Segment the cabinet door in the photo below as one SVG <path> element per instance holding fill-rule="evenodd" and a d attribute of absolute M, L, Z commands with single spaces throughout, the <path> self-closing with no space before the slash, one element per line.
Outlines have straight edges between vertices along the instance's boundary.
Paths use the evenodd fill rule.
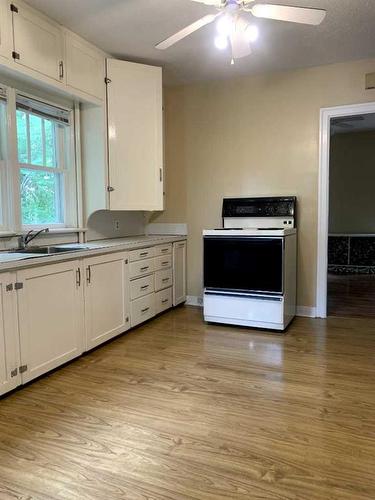
<path fill-rule="evenodd" d="M 83 350 L 84 333 L 83 322 L 83 289 L 81 281 L 82 272 L 79 261 L 70 261 L 62 263 L 27 269 L 17 273 L 17 280 L 23 287 L 17 291 L 18 299 L 21 358 L 21 362 L 24 371 L 22 377 L 24 383 L 29 381 L 58 366 L 80 355 Z"/>
<path fill-rule="evenodd" d="M 178 242 L 173 244 L 173 305 L 175 306 L 186 301 L 186 242 Z"/>
<path fill-rule="evenodd" d="M 10 59 L 12 52 L 12 27 L 11 12 L 9 6 L 9 2 L 5 0 L 0 0 L 0 56 Z"/>
<path fill-rule="evenodd" d="M 105 87 L 104 78 L 105 60 L 103 55 L 97 50 L 82 39 L 71 33 L 65 33 L 66 75 L 66 84 L 73 88 L 100 99 L 104 98 Z"/>
<path fill-rule="evenodd" d="M 127 255 L 123 253 L 117 253 L 108 255 L 89 258 L 84 261 L 86 286 L 85 293 L 85 310 L 86 348 L 90 349 L 100 344 L 129 329 L 129 293 L 128 270 Z"/>
<path fill-rule="evenodd" d="M 19 354 L 19 342 L 17 313 L 17 299 L 16 294 L 13 288 L 13 283 L 15 280 L 15 276 L 8 273 L 4 273 L 0 275 L 0 395 L 4 394 L 18 386 L 21 382 L 19 372 L 20 361 Z"/>
<path fill-rule="evenodd" d="M 36 71 L 41 74 L 59 81 L 64 79 L 62 64 L 63 64 L 63 38 L 61 29 L 58 25 L 48 21 L 44 16 L 29 8 L 14 2 L 13 12 L 12 10 L 13 27 L 14 52 L 17 54 L 14 60 L 20 65 Z"/>
<path fill-rule="evenodd" d="M 161 68 L 110 59 L 107 62 L 107 75 L 111 82 L 107 85 L 108 101 L 109 173 L 110 186 L 114 189 L 110 194 L 110 210 L 163 210 L 163 168 L 162 135 L 162 72 Z"/>

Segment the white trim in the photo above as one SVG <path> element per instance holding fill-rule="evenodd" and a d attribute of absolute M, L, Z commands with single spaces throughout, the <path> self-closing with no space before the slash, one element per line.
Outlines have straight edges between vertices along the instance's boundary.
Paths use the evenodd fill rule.
<path fill-rule="evenodd" d="M 191 306 L 203 307 L 203 298 L 200 296 L 193 296 L 189 295 L 186 297 L 186 301 L 185 304 Z"/>
<path fill-rule="evenodd" d="M 302 317 L 316 318 L 316 309 L 315 307 L 301 306 L 297 306 L 297 308 L 296 315 Z"/>
<path fill-rule="evenodd" d="M 325 108 L 320 109 L 320 143 L 319 166 L 318 203 L 318 223 L 317 246 L 317 276 L 316 299 L 316 316 L 324 319 L 327 315 L 327 276 L 328 258 L 327 254 L 328 242 L 329 191 L 329 160 L 330 138 L 330 120 L 335 117 L 362 114 L 375 113 L 375 103 L 366 103 L 362 104 L 358 104 Z"/>
<path fill-rule="evenodd" d="M 146 234 L 149 235 L 188 235 L 187 224 L 183 223 L 178 224 L 170 223 L 151 223 L 146 226 Z"/>

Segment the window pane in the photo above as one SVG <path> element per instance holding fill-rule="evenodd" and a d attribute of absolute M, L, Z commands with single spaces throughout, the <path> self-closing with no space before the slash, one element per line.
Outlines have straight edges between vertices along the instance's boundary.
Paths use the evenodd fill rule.
<path fill-rule="evenodd" d="M 31 159 L 30 163 L 34 165 L 43 165 L 43 150 L 42 127 L 42 118 L 38 116 L 30 114 L 29 116 L 30 128 L 30 141 Z"/>
<path fill-rule="evenodd" d="M 50 120 L 44 119 L 45 138 L 46 158 L 46 166 L 53 167 L 57 167 L 56 143 L 56 139 L 57 127 L 55 129 L 55 123 Z"/>
<path fill-rule="evenodd" d="M 28 163 L 28 153 L 27 134 L 27 130 L 26 113 L 17 109 L 16 117 L 17 123 L 17 130 L 18 152 L 18 159 L 20 163 Z"/>
<path fill-rule="evenodd" d="M 20 183 L 21 199 L 22 221 L 23 225 L 36 225 L 58 223 L 62 223 L 61 206 L 61 181 L 60 174 L 55 174 L 51 172 L 30 170 L 21 168 Z"/>

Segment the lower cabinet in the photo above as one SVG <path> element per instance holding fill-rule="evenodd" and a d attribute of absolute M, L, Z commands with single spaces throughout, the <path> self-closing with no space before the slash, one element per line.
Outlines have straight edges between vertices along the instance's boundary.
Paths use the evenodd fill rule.
<path fill-rule="evenodd" d="M 121 253 L 108 254 L 89 258 L 84 260 L 85 280 L 85 324 L 86 350 L 91 349 L 121 333 L 124 332 L 130 328 L 129 307 L 128 261 L 126 253 L 120 252 Z"/>
<path fill-rule="evenodd" d="M 187 286 L 186 271 L 187 249 L 187 245 L 185 240 L 181 242 L 177 242 L 173 244 L 173 307 L 186 301 L 186 292 Z"/>
<path fill-rule="evenodd" d="M 186 259 L 186 243 L 179 243 L 173 245 L 167 244 L 130 252 L 119 252 L 52 264 L 39 265 L 18 271 L 0 273 L 0 396 L 5 393 L 79 356 L 85 351 L 89 350 L 168 309 L 185 299 L 186 289 L 186 273 L 184 268 Z"/>
<path fill-rule="evenodd" d="M 83 351 L 83 292 L 81 279 L 82 271 L 78 260 L 32 268 L 17 272 L 17 290 L 21 360 L 20 364 L 22 375 L 22 382 L 25 383 L 62 364 L 80 355 Z"/>
<path fill-rule="evenodd" d="M 21 381 L 19 370 L 20 363 L 19 352 L 18 320 L 17 315 L 17 297 L 14 291 L 14 274 L 6 273 L 0 274 L 0 370 L 0 395 L 10 391 L 20 385 Z"/>

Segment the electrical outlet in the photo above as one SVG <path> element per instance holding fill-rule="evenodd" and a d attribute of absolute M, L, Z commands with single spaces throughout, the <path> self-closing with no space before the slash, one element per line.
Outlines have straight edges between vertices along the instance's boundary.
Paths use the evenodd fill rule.
<path fill-rule="evenodd" d="M 114 223 L 114 229 L 115 231 L 119 231 L 120 229 L 120 222 L 119 220 L 115 220 Z"/>

